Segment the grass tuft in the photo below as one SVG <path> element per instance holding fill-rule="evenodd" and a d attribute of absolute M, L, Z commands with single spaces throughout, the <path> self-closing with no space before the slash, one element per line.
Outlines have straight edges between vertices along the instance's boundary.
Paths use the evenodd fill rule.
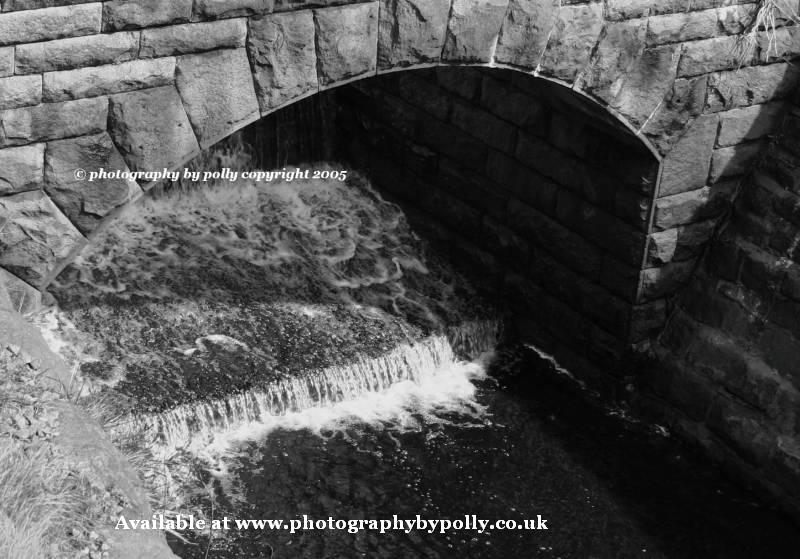
<path fill-rule="evenodd" d="M 800 23 L 800 17 L 796 1 L 788 0 L 760 0 L 757 5 L 755 14 L 737 43 L 734 52 L 735 57 L 740 67 L 752 60 L 760 48 L 762 58 L 767 59 L 771 56 L 779 56 L 777 45 L 777 29 L 788 22 L 795 24 Z"/>
<path fill-rule="evenodd" d="M 72 527 L 83 524 L 82 516 L 74 504 L 79 501 L 79 492 L 71 474 L 64 467 L 60 459 L 52 453 L 47 444 L 32 448 L 9 439 L 0 442 L 0 557 L 7 559 L 24 559 L 53 557 L 65 552 L 64 544 Z"/>

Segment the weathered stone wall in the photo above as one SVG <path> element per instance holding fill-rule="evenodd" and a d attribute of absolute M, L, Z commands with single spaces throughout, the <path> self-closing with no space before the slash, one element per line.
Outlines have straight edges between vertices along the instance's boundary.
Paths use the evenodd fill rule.
<path fill-rule="evenodd" d="M 800 511 L 800 109 L 795 105 L 787 116 L 774 141 L 753 174 L 743 184 L 735 208 L 712 243 L 700 269 L 680 299 L 656 348 L 660 366 L 654 369 L 646 383 L 672 424 L 721 458 L 736 471 L 767 486 L 777 496 Z"/>
<path fill-rule="evenodd" d="M 334 93 L 340 110 L 335 123 L 341 157 L 369 173 L 375 185 L 419 213 L 416 224 L 445 246 L 456 262 L 471 270 L 493 294 L 513 299 L 521 332 L 577 371 L 608 381 L 602 371 L 620 372 L 619 363 L 628 346 L 661 329 L 662 322 L 651 314 L 651 305 L 637 305 L 640 276 L 658 167 L 657 158 L 630 132 L 588 100 L 555 84 L 505 69 L 441 68 L 389 74 L 341 88 Z"/>
<path fill-rule="evenodd" d="M 582 92 L 631 130 L 664 161 L 653 225 L 648 231 L 648 262 L 641 278 L 640 302 L 665 297 L 689 279 L 694 258 L 710 234 L 710 224 L 692 226 L 696 216 L 706 217 L 734 189 L 727 179 L 743 171 L 758 148 L 758 139 L 782 107 L 770 104 L 790 90 L 798 71 L 784 61 L 798 52 L 796 26 L 780 27 L 776 52 L 758 45 L 739 72 L 730 50 L 754 14 L 756 3 L 711 0 L 693 2 L 625 0 L 590 1 L 526 0 L 381 0 L 372 2 L 276 0 L 123 0 L 100 2 L 77 0 L 3 0 L 0 4 L 0 220 L 0 268 L 15 292 L 28 291 L 30 301 L 106 222 L 150 185 L 112 179 L 90 183 L 74 176 L 74 169 L 128 169 L 140 171 L 178 168 L 202 149 L 244 126 L 300 98 L 363 77 L 399 69 L 442 64 L 501 66 L 540 76 Z"/>
<path fill-rule="evenodd" d="M 552 258 L 552 277 L 539 277 L 539 304 L 551 305 L 549 319 L 591 318 L 587 348 L 615 347 L 616 340 L 638 341 L 637 312 L 644 309 L 645 332 L 665 319 L 668 299 L 691 279 L 699 258 L 767 136 L 785 111 L 782 100 L 795 91 L 800 72 L 790 61 L 800 53 L 800 27 L 781 17 L 772 49 L 765 33 L 757 31 L 755 49 L 738 49 L 759 4 L 742 0 L 381 0 L 362 2 L 327 0 L 0 0 L 0 288 L 0 304 L 24 310 L 37 306 L 48 283 L 116 215 L 151 184 L 112 179 L 86 183 L 74 170 L 174 170 L 219 139 L 301 98 L 376 74 L 439 65 L 501 67 L 544 79 L 587 98 L 627 129 L 660 161 L 660 171 L 648 196 L 621 184 L 593 191 L 580 179 L 549 176 L 535 161 L 553 156 L 594 167 L 581 138 L 568 136 L 570 119 L 556 133 L 526 130 L 525 115 L 464 111 L 453 96 L 448 115 L 422 127 L 423 145 L 453 159 L 445 150 L 482 142 L 513 162 L 486 169 L 482 177 L 494 183 L 522 184 L 498 179 L 501 170 L 537 173 L 556 185 L 556 202 L 527 200 L 524 193 L 508 193 L 505 213 L 496 214 L 489 195 L 479 207 L 468 187 L 456 197 L 437 161 L 436 189 L 425 198 L 426 210 L 456 230 L 457 208 L 481 215 L 481 233 L 496 235 L 497 244 L 482 248 L 486 255 L 514 260 L 516 237 L 530 244 L 546 222 L 555 225 L 537 246 L 545 248 L 559 238 L 565 248 L 535 251 L 532 258 Z M 662 338 L 662 347 L 676 351 L 678 364 L 660 391 L 689 410 L 685 427 L 699 440 L 725 440 L 719 448 L 741 451 L 776 486 L 783 478 L 796 482 L 797 439 L 788 426 L 793 422 L 789 385 L 796 380 L 796 362 L 785 357 L 798 335 L 786 325 L 798 323 L 784 314 L 794 296 L 790 271 L 771 263 L 773 257 L 794 259 L 792 197 L 775 185 L 788 186 L 783 176 L 752 184 L 672 324 L 690 317 L 698 335 L 717 341 L 699 346 L 673 339 L 682 329 L 674 325 Z M 698 361 L 702 352 L 728 341 L 748 353 L 722 372 Z M 762 329 L 750 330 L 728 301 L 738 297 L 740 308 L 767 314 Z M 770 403 L 748 395 L 737 379 L 760 386 L 780 385 Z M 641 249 L 635 295 L 628 284 L 635 263 L 629 248 Z M 568 301 L 553 276 L 581 292 L 580 302 Z M 626 304 L 625 321 L 608 317 L 619 300 Z M 426 99 L 411 100 L 401 92 L 392 96 L 424 110 Z M 518 133 L 512 150 L 502 130 L 510 126 Z M 753 282 L 774 282 L 783 277 L 781 287 L 757 288 Z M 698 292 L 708 295 L 707 307 L 691 303 Z M 425 185 L 435 176 L 410 167 Z M 523 278 L 540 272 L 531 267 L 513 272 Z M 412 152 L 407 160 L 423 165 L 427 157 Z M 620 222 L 626 234 L 608 242 Z M 600 269 L 580 267 L 600 258 Z M 622 276 L 621 284 L 608 278 L 612 271 Z M 611 342 L 601 340 L 602 332 L 615 334 Z M 592 310 L 592 296 L 605 306 Z M 585 242 L 597 249 L 580 253 Z M 507 273 L 502 286 L 515 285 Z M 604 261 L 621 264 L 611 271 Z M 455 240 L 470 239 L 467 230 Z"/>

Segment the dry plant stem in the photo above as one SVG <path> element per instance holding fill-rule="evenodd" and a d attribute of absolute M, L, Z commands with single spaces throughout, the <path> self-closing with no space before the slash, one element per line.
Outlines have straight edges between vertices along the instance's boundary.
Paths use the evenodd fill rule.
<path fill-rule="evenodd" d="M 739 67 L 749 63 L 762 43 L 762 36 L 767 44 L 761 47 L 761 59 L 768 59 L 772 56 L 779 56 L 777 45 L 777 31 L 781 20 L 787 20 L 796 24 L 800 22 L 800 17 L 796 0 L 760 0 L 753 18 L 737 43 L 734 52 L 735 58 Z"/>

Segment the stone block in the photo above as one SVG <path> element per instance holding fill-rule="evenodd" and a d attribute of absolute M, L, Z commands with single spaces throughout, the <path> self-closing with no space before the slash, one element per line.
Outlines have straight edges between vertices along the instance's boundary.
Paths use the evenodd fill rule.
<path fill-rule="evenodd" d="M 450 124 L 441 122 L 434 119 L 428 119 L 419 123 L 419 138 L 422 143 L 461 163 L 465 168 L 481 172 L 485 167 L 487 159 L 488 149 L 484 143 L 466 134 L 460 129 Z"/>
<path fill-rule="evenodd" d="M 719 30 L 729 35 L 737 35 L 741 34 L 747 30 L 751 24 L 758 8 L 757 4 L 746 0 L 742 0 L 744 1 L 729 3 L 733 5 L 723 5 L 717 10 Z"/>
<path fill-rule="evenodd" d="M 107 98 L 95 98 L 59 103 L 47 103 L 29 107 L 0 111 L 0 147 L 5 146 L 22 145 L 41 141 L 92 134 L 105 130 L 106 126 L 108 103 Z"/>
<path fill-rule="evenodd" d="M 795 387 L 800 389 L 800 370 L 797 366 L 797 357 L 800 353 L 800 340 L 796 339 L 788 330 L 768 323 L 765 328 L 758 342 L 758 346 L 765 362 L 777 370 L 785 374 Z"/>
<path fill-rule="evenodd" d="M 377 51 L 378 2 L 365 3 L 328 9 L 314 10 L 314 19 L 316 34 L 316 51 L 318 76 L 321 85 L 326 86 L 336 82 L 376 72 Z"/>
<path fill-rule="evenodd" d="M 686 0 L 608 0 L 607 5 L 607 18 L 611 21 L 617 21 L 627 19 L 637 18 L 682 12 L 687 10 Z M 720 4 L 720 0 L 694 0 L 691 5 L 693 10 L 702 10 L 716 7 Z"/>
<path fill-rule="evenodd" d="M 435 71 L 436 73 L 436 80 L 440 87 L 467 100 L 476 100 L 480 94 L 482 79 L 482 75 L 473 69 L 466 67 L 453 68 L 451 67 L 437 67 Z"/>
<path fill-rule="evenodd" d="M 245 125 L 259 118 L 260 114 L 249 63 L 245 49 L 234 49 L 179 57 L 176 70 L 176 84 L 201 148 L 205 149 Z"/>
<path fill-rule="evenodd" d="M 643 53 L 630 68 L 618 92 L 608 99 L 609 105 L 627 118 L 628 122 L 636 127 L 640 127 L 644 124 L 663 101 L 671 89 L 679 58 L 679 49 L 672 45 L 664 45 L 658 47 L 645 49 Z"/>
<path fill-rule="evenodd" d="M 294 13 L 276 14 L 250 20 L 247 48 L 253 66 L 256 91 L 262 113 L 266 112 L 318 88 L 316 51 L 314 45 L 314 22 L 311 12 L 303 11 Z"/>
<path fill-rule="evenodd" d="M 763 464 L 768 462 L 770 457 L 774 452 L 775 440 L 760 414 L 754 412 L 752 407 L 741 403 L 736 399 L 723 393 L 718 393 L 706 417 L 706 423 L 711 431 L 715 433 L 727 446 L 737 454 L 738 459 L 744 460 L 751 465 Z"/>
<path fill-rule="evenodd" d="M 41 292 L 12 274 L 0 268 L 0 309 L 4 306 L 22 314 L 33 312 L 40 308 L 42 296 Z"/>
<path fill-rule="evenodd" d="M 111 94 L 172 84 L 174 80 L 175 68 L 175 57 L 147 60 L 135 60 L 112 65 L 97 66 L 57 72 L 44 73 L 44 100 L 49 103 Z"/>
<path fill-rule="evenodd" d="M 623 87 L 628 75 L 644 52 L 647 23 L 645 18 L 606 24 L 600 41 L 588 67 L 580 77 L 579 85 L 581 89 L 606 101 L 613 99 Z"/>
<path fill-rule="evenodd" d="M 36 287 L 41 286 L 48 274 L 59 260 L 66 257 L 75 246 L 85 241 L 78 231 L 53 203 L 43 191 L 31 191 L 0 198 L 0 265 L 14 275 Z"/>
<path fill-rule="evenodd" d="M 133 29 L 187 22 L 191 19 L 192 13 L 193 0 L 113 0 L 104 2 L 103 17 L 103 26 L 105 31 Z"/>
<path fill-rule="evenodd" d="M 85 235 L 92 232 L 103 217 L 138 194 L 140 190 L 135 182 L 122 179 L 102 179 L 91 181 L 75 179 L 75 169 L 81 168 L 89 173 L 104 169 L 109 172 L 128 171 L 127 166 L 106 132 L 95 135 L 48 142 L 45 163 L 45 190 L 52 200 L 79 230 Z"/>
<path fill-rule="evenodd" d="M 742 65 L 746 66 L 755 62 L 754 53 L 748 56 L 743 60 L 737 45 L 740 40 L 739 36 L 725 36 L 690 42 L 683 45 L 683 49 L 678 69 L 678 77 L 685 77 L 694 76 L 711 72 L 735 69 Z"/>
<path fill-rule="evenodd" d="M 137 57 L 139 46 L 139 34 L 132 32 L 124 32 L 109 34 L 93 35 L 88 37 L 72 38 L 17 46 L 16 52 L 16 74 L 37 73 L 123 62 Z"/>
<path fill-rule="evenodd" d="M 648 17 L 647 45 L 657 45 L 669 43 L 676 43 L 709 38 L 717 35 L 718 17 L 717 9 L 708 9 L 710 10 L 694 11 Z"/>
<path fill-rule="evenodd" d="M 642 281 L 639 299 L 641 301 L 649 301 L 673 294 L 681 287 L 688 282 L 693 272 L 696 265 L 696 259 L 692 259 L 684 262 L 671 262 L 661 267 L 646 269 L 642 271 Z"/>
<path fill-rule="evenodd" d="M 717 217 L 729 207 L 738 186 L 738 181 L 727 181 L 698 189 L 660 198 L 656 201 L 656 205 L 653 226 L 656 230 L 664 231 L 678 226 L 701 221 L 713 217 Z"/>
<path fill-rule="evenodd" d="M 51 40 L 68 37 L 73 37 L 93 34 L 101 32 L 101 20 L 102 4 L 98 2 L 81 5 L 45 8 L 37 10 L 28 10 L 16 12 L 6 12 L 0 13 L 0 46 Z"/>
<path fill-rule="evenodd" d="M 620 261 L 608 253 L 602 254 L 602 261 L 598 278 L 599 284 L 616 295 L 630 302 L 635 302 L 639 286 L 639 275 L 641 267 L 640 263 L 634 266 Z"/>
<path fill-rule="evenodd" d="M 506 82 L 502 82 L 489 76 L 484 76 L 482 83 L 480 102 L 484 108 L 503 119 L 523 129 L 531 131 L 540 131 L 546 124 L 546 108 L 541 102 L 522 92 Z"/>
<path fill-rule="evenodd" d="M 655 110 L 641 130 L 641 134 L 650 141 L 652 145 L 660 154 L 667 154 L 674 146 L 686 131 L 688 123 L 700 114 L 704 109 L 708 78 L 707 75 L 689 79 L 677 78 L 672 84 L 672 89 L 665 97 L 662 104 Z"/>
<path fill-rule="evenodd" d="M 555 216 L 555 205 L 557 193 L 560 187 L 542 175 L 518 162 L 512 157 L 492 149 L 488 156 L 486 171 L 486 175 L 497 184 L 499 188 L 511 194 L 523 202 L 550 216 Z"/>
<path fill-rule="evenodd" d="M 780 60 L 790 60 L 796 58 L 800 52 L 800 33 L 798 26 L 794 25 L 790 27 L 783 27 L 776 30 L 774 34 L 765 32 L 758 33 L 758 46 L 759 60 L 762 62 L 772 62 Z"/>
<path fill-rule="evenodd" d="M 603 26 L 603 2 L 592 2 L 584 5 L 566 5 L 561 7 L 558 12 L 556 22 L 540 64 L 540 73 L 570 82 L 584 69 L 589 61 L 592 51 L 597 43 Z"/>
<path fill-rule="evenodd" d="M 777 63 L 771 65 L 750 67 L 737 70 L 711 74 L 708 86 L 708 94 L 706 104 L 706 111 L 715 112 L 764 103 L 783 98 L 793 92 L 800 76 L 800 70 L 787 63 Z"/>
<path fill-rule="evenodd" d="M 451 8 L 444 48 L 441 60 L 451 62 L 490 62 L 509 2 L 509 0 L 453 0 Z"/>
<path fill-rule="evenodd" d="M 527 166 L 550 178 L 559 184 L 575 191 L 579 191 L 594 183 L 593 174 L 581 161 L 556 149 L 550 144 L 538 138 L 519 133 L 515 155 L 518 160 Z"/>
<path fill-rule="evenodd" d="M 530 242 L 534 247 L 542 247 L 557 256 L 558 260 L 571 269 L 586 277 L 593 279 L 599 276 L 603 255 L 601 250 L 578 234 L 555 220 L 550 218 L 527 204 L 515 199 L 510 199 L 508 207 L 508 226 Z"/>
<path fill-rule="evenodd" d="M 720 127 L 716 145 L 724 147 L 760 138 L 775 131 L 780 118 L 786 109 L 782 102 L 775 102 L 761 105 L 755 105 L 748 107 L 720 113 Z"/>
<path fill-rule="evenodd" d="M 498 192 L 493 183 L 484 177 L 465 171 L 461 165 L 446 158 L 441 158 L 436 176 L 436 184 L 446 189 L 452 194 L 473 206 L 482 210 L 487 214 L 499 220 L 505 220 L 508 196 L 505 192 Z"/>
<path fill-rule="evenodd" d="M 483 232 L 488 248 L 497 254 L 508 263 L 509 267 L 519 270 L 524 270 L 531 253 L 531 249 L 527 241 L 516 234 L 507 227 L 489 216 L 484 216 L 483 221 Z"/>
<path fill-rule="evenodd" d="M 15 53 L 15 49 L 12 45 L 8 47 L 0 47 L 0 77 L 10 76 L 14 74 L 14 67 L 15 63 L 14 59 Z"/>
<path fill-rule="evenodd" d="M 272 11 L 274 4 L 274 0 L 195 0 L 194 5 L 194 20 L 199 20 L 225 18 L 265 14 Z"/>
<path fill-rule="evenodd" d="M 38 76 L 17 76 L 4 78 L 0 78 L 0 110 L 5 109 L 10 109 L 39 104 L 42 100 L 42 77 Z"/>
<path fill-rule="evenodd" d="M 98 0 L 1 0 L 2 8 L 0 11 L 7 12 L 25 10 L 31 10 L 43 8 L 90 3 Z"/>
<path fill-rule="evenodd" d="M 574 226 L 579 227 L 582 235 L 620 260 L 631 265 L 640 265 L 645 252 L 646 235 L 640 231 L 613 215 L 594 206 L 584 203 L 581 208 L 582 221 Z"/>
<path fill-rule="evenodd" d="M 560 0 L 509 0 L 508 7 L 498 40 L 494 58 L 495 62 L 511 65 L 532 70 L 536 69 L 542 57 L 552 30 L 554 28 L 560 4 Z"/>
<path fill-rule="evenodd" d="M 782 294 L 795 301 L 800 302 L 800 265 L 794 263 L 787 271 L 781 291 Z"/>
<path fill-rule="evenodd" d="M 682 261 L 698 257 L 713 234 L 717 223 L 717 219 L 709 219 L 704 221 L 692 223 L 661 231 L 657 231 L 649 235 L 647 266 L 652 267 L 660 266 L 673 261 Z"/>
<path fill-rule="evenodd" d="M 595 196 L 596 202 L 602 205 L 606 209 L 611 211 L 618 217 L 624 220 L 635 227 L 643 230 L 647 230 L 649 223 L 649 214 L 652 197 L 648 195 L 643 195 L 635 191 L 625 188 L 618 188 L 614 195 L 613 206 L 605 206 L 603 198 Z"/>
<path fill-rule="evenodd" d="M 450 121 L 458 128 L 495 149 L 508 153 L 513 153 L 516 141 L 516 131 L 515 127 L 490 113 L 465 103 L 457 102 L 453 106 Z"/>
<path fill-rule="evenodd" d="M 744 286 L 752 290 L 761 296 L 778 291 L 783 283 L 786 272 L 784 261 L 771 253 L 746 242 L 740 242 L 741 265 L 739 279 Z M 785 301 L 780 305 L 786 305 Z"/>
<path fill-rule="evenodd" d="M 8 148 L 0 150 L 0 196 L 31 190 L 36 190 L 42 187 L 44 156 L 44 143 Z"/>
<path fill-rule="evenodd" d="M 582 310 L 585 315 L 617 340 L 620 347 L 624 345 L 623 339 L 628 336 L 630 312 L 630 305 L 625 301 L 608 292 L 601 286 L 584 279 L 579 283 L 578 294 Z"/>
<path fill-rule="evenodd" d="M 438 62 L 442 53 L 450 10 L 450 0 L 381 0 L 378 40 L 378 68 L 382 70 L 417 64 Z"/>
<path fill-rule="evenodd" d="M 705 185 L 708 178 L 715 139 L 717 135 L 719 118 L 715 115 L 705 115 L 697 118 L 664 159 L 658 194 L 659 198 L 699 188 Z"/>
<path fill-rule="evenodd" d="M 745 174 L 750 171 L 762 147 L 762 142 L 758 141 L 751 142 L 717 149 L 713 152 L 710 175 L 711 182 L 715 182 L 723 178 Z"/>
<path fill-rule="evenodd" d="M 482 211 L 465 202 L 459 197 L 454 196 L 447 192 L 434 186 L 422 188 L 416 201 L 420 207 L 431 215 L 435 215 L 447 225 L 450 229 L 467 238 L 473 243 L 483 242 L 482 227 Z"/>
<path fill-rule="evenodd" d="M 237 48 L 244 47 L 247 33 L 247 24 L 245 19 L 230 19 L 218 21 L 177 25 L 152 29 L 146 29 L 141 32 L 141 42 L 140 57 L 159 57 L 193 53 L 225 48 Z"/>
<path fill-rule="evenodd" d="M 450 97 L 442 94 L 441 89 L 431 82 L 421 79 L 414 73 L 400 73 L 395 75 L 396 81 L 391 88 L 403 99 L 413 106 L 423 110 L 440 120 L 447 120 L 453 103 Z"/>
<path fill-rule="evenodd" d="M 200 149 L 178 93 L 173 86 L 156 88 L 119 94 L 110 97 L 108 121 L 110 135 L 131 169 L 137 171 L 149 171 L 175 168 L 198 153 Z"/>

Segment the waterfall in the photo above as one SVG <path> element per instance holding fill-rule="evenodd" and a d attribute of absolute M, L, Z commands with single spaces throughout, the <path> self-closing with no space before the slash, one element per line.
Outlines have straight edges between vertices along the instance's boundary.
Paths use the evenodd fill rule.
<path fill-rule="evenodd" d="M 474 321 L 448 330 L 447 335 L 434 335 L 415 342 L 400 345 L 391 351 L 376 357 L 362 357 L 345 365 L 336 365 L 299 376 L 283 378 L 264 386 L 218 399 L 208 400 L 181 405 L 160 413 L 133 415 L 114 428 L 119 432 L 144 433 L 151 444 L 173 448 L 187 447 L 195 439 L 209 438 L 215 433 L 226 432 L 250 423 L 263 422 L 269 418 L 355 399 L 365 394 L 381 392 L 402 381 L 421 382 L 441 369 L 458 361 L 458 356 L 474 357 L 494 349 L 499 333 L 499 323 L 495 321 Z"/>

